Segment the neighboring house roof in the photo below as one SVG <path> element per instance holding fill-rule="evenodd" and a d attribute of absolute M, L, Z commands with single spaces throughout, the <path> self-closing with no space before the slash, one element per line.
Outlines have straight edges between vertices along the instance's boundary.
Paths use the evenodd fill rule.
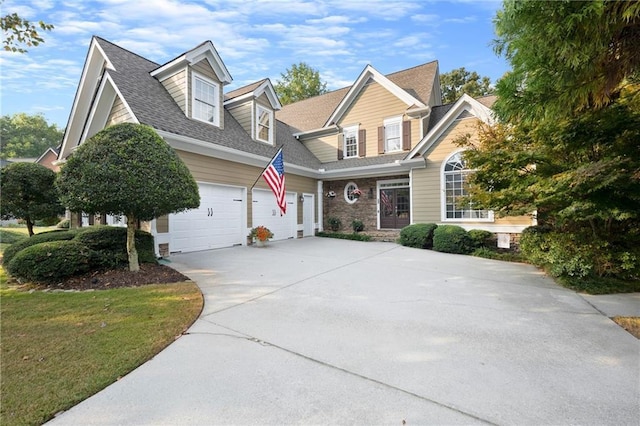
<path fill-rule="evenodd" d="M 355 84 L 344 88 L 287 105 L 277 112 L 276 117 L 288 124 L 298 132 L 304 132 L 321 128 L 328 124 L 329 119 L 336 113 L 338 108 L 350 91 L 358 82 L 365 83 L 369 76 L 378 72 L 368 65 L 363 71 Z M 411 97 L 415 99 L 417 106 L 428 105 L 432 95 L 433 86 L 438 73 L 438 61 L 434 61 L 405 70 L 383 76 Z M 356 92 L 350 92 L 355 96 Z"/>
<path fill-rule="evenodd" d="M 277 151 L 277 147 L 254 141 L 228 111 L 224 110 L 224 129 L 202 122 L 188 118 L 161 83 L 150 74 L 160 66 L 159 65 L 99 37 L 94 37 L 114 69 L 106 69 L 104 73 L 110 77 L 123 101 L 130 109 L 137 121 L 169 134 L 176 135 L 259 156 L 269 158 Z M 281 130 L 283 125 L 277 122 L 276 145 L 284 145 L 285 161 L 304 167 L 317 169 L 320 163 L 308 149 L 291 136 L 291 131 Z"/>

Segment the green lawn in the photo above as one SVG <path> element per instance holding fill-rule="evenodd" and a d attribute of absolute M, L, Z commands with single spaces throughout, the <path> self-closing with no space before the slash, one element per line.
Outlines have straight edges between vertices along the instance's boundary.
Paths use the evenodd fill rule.
<path fill-rule="evenodd" d="M 8 283 L 4 271 L 0 267 L 0 339 L 1 345 L 0 374 L 0 425 L 12 425 L 41 424 L 50 419 L 58 412 L 69 408 L 97 392 L 151 358 L 175 339 L 198 317 L 203 304 L 202 295 L 195 284 L 189 282 L 95 291 L 71 292 L 26 291 Z"/>

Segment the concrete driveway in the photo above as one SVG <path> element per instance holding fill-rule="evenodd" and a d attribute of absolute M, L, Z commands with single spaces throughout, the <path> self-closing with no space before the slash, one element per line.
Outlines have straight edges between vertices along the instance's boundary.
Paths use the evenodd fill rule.
<path fill-rule="evenodd" d="M 637 425 L 640 414 L 640 342 L 611 321 L 582 296 L 558 286 L 530 266 L 407 248 L 390 243 L 365 243 L 317 238 L 273 242 L 266 248 L 242 247 L 172 256 L 172 266 L 191 277 L 201 288 L 206 299 L 203 313 L 189 331 L 160 354 L 118 382 L 53 420 L 53 424 L 326 424 L 526 424 Z M 629 296 L 624 305 L 640 311 L 638 294 Z"/>

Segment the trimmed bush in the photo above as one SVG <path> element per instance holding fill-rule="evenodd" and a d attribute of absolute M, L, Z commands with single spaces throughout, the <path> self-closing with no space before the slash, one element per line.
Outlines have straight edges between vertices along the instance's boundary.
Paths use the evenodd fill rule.
<path fill-rule="evenodd" d="M 471 241 L 471 245 L 473 249 L 486 247 L 485 248 L 496 247 L 496 238 L 493 233 L 485 230 L 473 229 L 468 231 L 468 235 Z"/>
<path fill-rule="evenodd" d="M 0 242 L 2 243 L 9 244 L 13 244 L 28 238 L 28 236 L 24 234 L 10 231 L 4 229 L 0 229 Z"/>
<path fill-rule="evenodd" d="M 70 220 L 68 219 L 63 219 L 63 220 L 57 223 L 56 227 L 60 229 L 69 229 L 70 227 Z"/>
<path fill-rule="evenodd" d="M 317 232 L 315 236 L 321 237 L 341 239 L 351 240 L 362 241 L 366 242 L 371 241 L 371 236 L 364 234 L 355 233 L 347 234 L 349 233 L 327 232 Z"/>
<path fill-rule="evenodd" d="M 89 271 L 95 254 L 86 246 L 76 241 L 54 241 L 41 243 L 25 248 L 16 254 L 7 266 L 7 271 L 14 276 L 29 281 L 52 284 L 62 279 Z"/>
<path fill-rule="evenodd" d="M 434 230 L 433 237 L 433 249 L 440 252 L 459 254 L 468 254 L 471 250 L 471 240 L 466 230 L 460 226 L 454 225 L 440 225 Z"/>
<path fill-rule="evenodd" d="M 352 222 L 352 228 L 355 233 L 360 232 L 364 230 L 364 224 L 361 220 L 357 219 L 354 219 Z"/>
<path fill-rule="evenodd" d="M 431 222 L 426 224 L 415 224 L 407 226 L 401 229 L 399 241 L 401 245 L 410 247 L 426 249 L 431 249 L 433 246 L 433 232 L 439 226 Z"/>
<path fill-rule="evenodd" d="M 538 266 L 543 266 L 546 261 L 547 253 L 549 249 L 548 239 L 548 235 L 551 231 L 549 228 L 541 226 L 531 226 L 524 229 L 520 237 L 520 250 L 524 257 L 531 263 Z"/>
<path fill-rule="evenodd" d="M 81 230 L 77 235 L 75 240 L 87 246 L 93 251 L 97 252 L 99 256 L 98 266 L 109 268 L 114 268 L 128 265 L 128 255 L 126 246 L 127 236 L 127 228 L 122 227 L 104 226 L 92 226 Z M 157 263 L 154 248 L 154 240 L 152 234 L 136 229 L 135 242 L 140 263 Z"/>
<path fill-rule="evenodd" d="M 340 219 L 336 217 L 328 217 L 327 220 L 329 227 L 333 232 L 338 231 L 342 227 L 342 223 Z"/>
<path fill-rule="evenodd" d="M 15 255 L 25 248 L 41 243 L 66 240 L 72 240 L 76 235 L 76 231 L 63 231 L 54 230 L 33 235 L 33 236 L 22 240 L 12 244 L 6 248 L 3 254 L 3 265 L 8 265 Z"/>

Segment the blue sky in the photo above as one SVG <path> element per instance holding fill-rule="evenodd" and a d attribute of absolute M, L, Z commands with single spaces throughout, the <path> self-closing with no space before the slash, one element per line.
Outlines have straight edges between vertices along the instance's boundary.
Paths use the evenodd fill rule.
<path fill-rule="evenodd" d="M 268 77 L 275 83 L 283 72 L 293 64 L 303 61 L 318 70 L 330 90 L 350 85 L 368 63 L 384 75 L 438 59 L 441 73 L 462 67 L 490 77 L 493 83 L 509 69 L 507 62 L 494 54 L 491 43 L 494 38 L 492 20 L 501 5 L 499 1 L 341 0 L 294 1 L 274 0 L 215 0 L 197 1 L 175 0 L 117 0 L 95 1 L 75 0 L 53 1 L 48 0 L 18 1 L 5 0 L 2 4 L 2 14 L 16 13 L 32 22 L 42 20 L 55 26 L 53 31 L 44 33 L 45 43 L 22 54 L 0 51 L 1 115 L 23 112 L 31 114 L 42 113 L 49 122 L 65 128 L 91 38 L 95 34 L 161 65 L 206 40 L 212 40 L 234 80 L 228 90 Z"/>

